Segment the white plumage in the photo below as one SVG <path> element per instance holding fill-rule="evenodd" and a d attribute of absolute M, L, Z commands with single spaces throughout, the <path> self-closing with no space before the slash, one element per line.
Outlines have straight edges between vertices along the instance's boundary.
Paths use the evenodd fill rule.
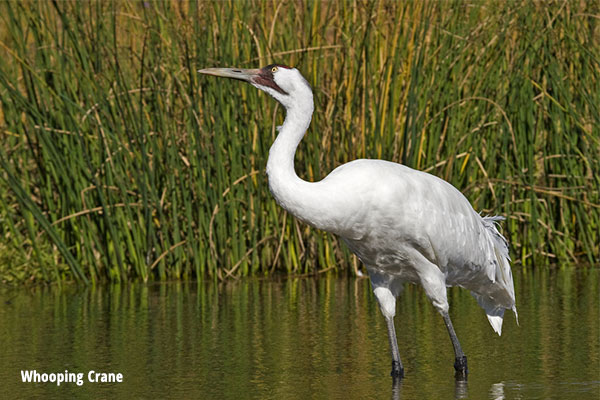
<path fill-rule="evenodd" d="M 270 94 L 286 108 L 286 117 L 270 150 L 267 168 L 270 189 L 277 202 L 294 216 L 312 226 L 338 235 L 367 267 L 374 292 L 387 323 L 392 357 L 392 376 L 403 377 L 403 369 L 398 350 L 393 321 L 396 299 L 405 281 L 421 285 L 434 306 L 443 316 L 455 350 L 457 378 L 466 378 L 467 364 L 448 314 L 446 286 L 459 286 L 470 290 L 480 306 L 484 309 L 494 330 L 501 335 L 504 310 L 511 309 L 516 313 L 514 290 L 507 243 L 495 226 L 502 217 L 481 217 L 457 188 L 430 174 L 388 161 L 363 159 L 352 161 L 337 168 L 321 181 L 308 183 L 297 176 L 294 169 L 294 153 L 310 123 L 313 111 L 313 95 L 310 86 L 296 68 L 271 65 L 264 68 L 253 70 L 214 68 L 200 70 L 201 73 L 243 80 Z"/>

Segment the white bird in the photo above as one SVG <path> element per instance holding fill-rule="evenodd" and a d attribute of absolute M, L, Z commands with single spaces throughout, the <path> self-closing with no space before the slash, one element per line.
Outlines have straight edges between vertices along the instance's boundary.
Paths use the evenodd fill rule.
<path fill-rule="evenodd" d="M 260 69 L 210 68 L 199 70 L 200 73 L 246 81 L 275 98 L 286 110 L 285 120 L 270 150 L 266 169 L 270 190 L 279 205 L 302 221 L 316 228 L 339 235 L 367 268 L 374 293 L 387 324 L 392 361 L 392 377 L 399 378 L 405 374 L 399 354 L 394 324 L 396 300 L 405 282 L 421 285 L 435 308 L 442 316 L 454 347 L 456 378 L 464 381 L 467 375 L 467 359 L 460 345 L 449 316 L 446 286 L 459 286 L 470 290 L 480 306 L 484 309 L 494 330 L 500 335 L 505 309 L 512 309 L 516 316 L 515 296 L 507 242 L 495 227 L 501 217 L 481 217 L 459 190 L 440 178 L 396 163 L 381 160 L 361 159 L 341 165 L 319 182 L 308 182 L 298 177 L 294 168 L 294 158 L 297 147 L 309 126 L 314 108 L 312 88 L 296 68 L 273 64 Z"/>

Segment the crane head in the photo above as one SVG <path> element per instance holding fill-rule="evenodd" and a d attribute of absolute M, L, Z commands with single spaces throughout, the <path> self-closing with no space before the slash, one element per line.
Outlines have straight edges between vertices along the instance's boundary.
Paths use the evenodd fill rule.
<path fill-rule="evenodd" d="M 297 69 L 283 65 L 276 64 L 272 64 L 259 69 L 221 68 L 208 68 L 199 70 L 198 72 L 204 74 L 235 79 L 248 82 L 257 88 L 268 93 L 283 105 L 289 107 L 296 103 L 304 97 L 309 97 L 312 104 L 312 92 L 309 84 Z"/>

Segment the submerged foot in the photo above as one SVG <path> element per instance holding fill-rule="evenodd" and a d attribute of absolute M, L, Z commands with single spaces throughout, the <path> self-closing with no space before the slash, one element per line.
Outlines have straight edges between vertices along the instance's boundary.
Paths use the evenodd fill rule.
<path fill-rule="evenodd" d="M 399 363 L 395 361 L 392 361 L 392 370 L 390 375 L 395 379 L 400 379 L 404 377 L 404 370 L 403 366 Z"/>
<path fill-rule="evenodd" d="M 467 380 L 468 370 L 467 363 L 467 359 L 466 355 L 455 359 L 454 367 L 456 372 L 455 371 L 455 376 L 456 380 L 466 381 Z"/>

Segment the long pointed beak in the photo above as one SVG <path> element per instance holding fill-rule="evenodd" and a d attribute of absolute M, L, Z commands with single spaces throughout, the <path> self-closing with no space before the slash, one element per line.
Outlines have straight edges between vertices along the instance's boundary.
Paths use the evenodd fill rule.
<path fill-rule="evenodd" d="M 251 69 L 229 68 L 208 68 L 204 69 L 198 70 L 198 72 L 203 74 L 216 76 L 230 78 L 250 82 L 259 75 L 260 71 L 259 69 Z"/>

